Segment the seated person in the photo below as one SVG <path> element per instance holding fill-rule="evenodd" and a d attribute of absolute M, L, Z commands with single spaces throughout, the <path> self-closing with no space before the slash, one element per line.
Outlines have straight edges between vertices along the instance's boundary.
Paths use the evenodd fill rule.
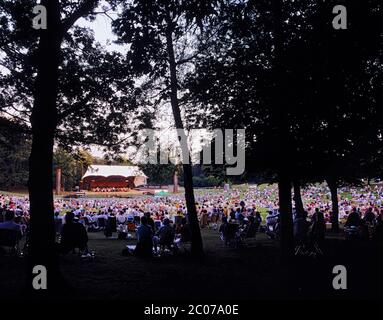
<path fill-rule="evenodd" d="M 206 209 L 204 209 L 201 211 L 200 218 L 200 227 L 202 228 L 207 227 L 209 223 L 208 222 L 208 214 Z"/>
<path fill-rule="evenodd" d="M 61 234 L 61 231 L 63 223 L 61 222 L 63 222 L 61 216 L 60 218 L 60 214 L 58 211 L 54 213 L 54 215 L 55 231 L 57 235 Z"/>
<path fill-rule="evenodd" d="M 256 227 L 256 231 L 258 231 L 260 228 L 262 221 L 262 217 L 259 211 L 256 211 L 255 214 L 255 220 L 254 222 Z"/>
<path fill-rule="evenodd" d="M 231 220 L 235 220 L 236 216 L 236 211 L 235 213 L 234 209 L 231 209 L 231 211 L 229 215 L 230 219 Z"/>
<path fill-rule="evenodd" d="M 225 216 L 222 217 L 222 222 L 219 228 L 219 232 L 223 237 L 227 224 L 228 224 L 227 217 Z"/>
<path fill-rule="evenodd" d="M 325 220 L 323 212 L 318 209 L 316 209 L 315 214 L 314 212 L 312 223 L 312 227 L 310 233 L 311 240 L 319 244 L 320 245 L 322 245 L 325 238 L 326 226 Z"/>
<path fill-rule="evenodd" d="M 117 231 L 117 222 L 116 217 L 113 212 L 110 211 L 107 217 L 105 231 L 104 229 L 104 233 L 106 237 L 111 237 L 115 231 L 116 233 Z"/>
<path fill-rule="evenodd" d="M 190 226 L 187 222 L 187 220 L 184 216 L 181 221 L 181 225 L 179 231 L 180 238 L 180 242 L 190 242 L 191 240 L 191 233 Z"/>
<path fill-rule="evenodd" d="M 89 212 L 87 212 L 86 214 L 85 212 L 84 219 L 85 225 L 89 226 L 88 227 L 88 231 L 96 231 L 98 228 L 96 218 L 94 214 Z"/>
<path fill-rule="evenodd" d="M 255 237 L 258 226 L 257 224 L 254 216 L 249 216 L 248 221 L 248 222 L 245 226 L 245 227 L 241 232 L 241 237 L 246 238 L 250 238 Z"/>
<path fill-rule="evenodd" d="M 65 217 L 66 223 L 63 225 L 61 235 L 61 241 L 60 245 L 61 249 L 61 252 L 66 253 L 78 247 L 82 252 L 87 251 L 88 236 L 85 228 L 82 224 L 76 221 L 73 212 L 68 212 Z"/>
<path fill-rule="evenodd" d="M 157 244 L 169 247 L 173 244 L 175 233 L 174 235 L 174 230 L 170 225 L 170 220 L 166 217 L 163 221 L 163 226 L 157 231 L 155 236 L 153 238 L 155 249 L 157 252 Z"/>
<path fill-rule="evenodd" d="M 151 227 L 153 232 L 155 231 L 155 225 L 154 221 L 151 216 L 151 213 L 149 212 L 145 212 L 145 217 L 147 218 L 147 222 L 148 226 L 150 226 Z"/>
<path fill-rule="evenodd" d="M 141 222 L 140 226 L 138 227 L 136 232 L 137 240 L 137 244 L 135 249 L 134 250 L 133 254 L 143 257 L 147 257 L 152 255 L 153 242 L 152 237 L 153 236 L 152 229 L 147 223 L 147 217 L 143 216 L 142 216 L 140 220 Z"/>
<path fill-rule="evenodd" d="M 237 208 L 235 214 L 235 219 L 239 221 L 240 222 L 242 222 L 244 217 L 242 212 L 241 208 Z"/>
<path fill-rule="evenodd" d="M 310 224 L 307 220 L 307 212 L 297 212 L 295 219 L 293 221 L 293 228 L 294 238 L 297 244 L 306 244 L 308 239 L 307 238 Z"/>
<path fill-rule="evenodd" d="M 239 224 L 232 222 L 234 220 L 230 220 L 228 223 L 226 217 L 223 217 L 222 222 L 222 223 L 219 230 L 221 234 L 221 237 L 225 243 L 225 245 L 228 245 L 232 240 L 236 240 L 238 237 Z"/>
<path fill-rule="evenodd" d="M 359 227 L 361 223 L 361 220 L 359 214 L 355 208 L 354 208 L 350 214 L 349 215 L 345 224 L 345 227 Z"/>
<path fill-rule="evenodd" d="M 269 226 L 274 226 L 276 223 L 279 217 L 279 213 L 275 211 L 276 212 L 270 211 L 268 211 L 268 213 L 266 217 L 266 225 Z"/>
<path fill-rule="evenodd" d="M 21 226 L 18 224 L 14 222 L 14 220 L 15 216 L 13 211 L 9 210 L 8 209 L 5 213 L 5 217 L 4 215 L 5 221 L 1 223 L 0 224 L 0 229 L 13 230 L 17 232 L 19 236 L 20 239 L 22 235 L 22 233 Z"/>
<path fill-rule="evenodd" d="M 117 223 L 117 225 L 124 225 L 127 221 L 127 219 L 123 211 L 120 211 L 117 215 L 116 219 Z"/>
<path fill-rule="evenodd" d="M 101 212 L 96 215 L 97 221 L 97 227 L 100 228 L 104 228 L 106 227 L 107 215 L 106 216 L 105 212 Z"/>
<path fill-rule="evenodd" d="M 371 207 L 370 207 L 365 214 L 363 218 L 363 221 L 369 224 L 374 225 L 375 223 L 375 218 L 376 218 L 374 213 L 373 212 Z"/>

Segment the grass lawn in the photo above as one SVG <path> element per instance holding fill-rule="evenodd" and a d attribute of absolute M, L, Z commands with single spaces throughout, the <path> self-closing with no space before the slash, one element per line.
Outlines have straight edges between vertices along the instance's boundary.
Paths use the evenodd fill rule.
<path fill-rule="evenodd" d="M 114 238 L 106 239 L 102 232 L 89 233 L 89 247 L 97 252 L 93 260 L 84 260 L 74 253 L 60 257 L 61 270 L 72 290 L 58 298 L 63 299 L 79 298 L 90 299 L 138 299 L 165 300 L 169 298 L 189 301 L 207 298 L 227 299 L 229 302 L 235 299 L 307 299 L 320 298 L 325 299 L 334 298 L 338 299 L 349 298 L 382 298 L 382 247 L 370 242 L 359 242 L 345 241 L 341 235 L 328 234 L 324 249 L 324 257 L 315 259 L 311 258 L 297 258 L 289 265 L 282 265 L 278 244 L 261 234 L 247 247 L 239 249 L 224 247 L 216 230 L 203 229 L 202 234 L 206 257 L 197 261 L 185 255 L 144 260 L 133 256 L 123 257 L 121 252 L 129 242 L 134 244 L 134 240 L 125 241 Z M 0 256 L 0 301 L 5 298 L 13 299 L 23 297 L 25 270 L 24 260 L 16 256 Z M 332 288 L 332 270 L 335 265 L 346 265 L 349 278 L 349 289 L 342 292 L 336 291 Z M 259 208 L 263 219 L 267 213 L 266 208 Z M 196 192 L 215 192 L 219 190 L 200 189 Z M 245 186 L 240 186 L 241 192 L 245 192 Z"/>
<path fill-rule="evenodd" d="M 21 197 L 26 196 L 28 195 L 28 191 L 27 190 L 19 191 L 1 191 L 0 189 L 0 193 L 1 195 L 12 196 L 17 196 Z"/>
<path fill-rule="evenodd" d="M 196 194 L 204 196 L 210 194 L 214 194 L 222 192 L 222 189 L 217 188 L 196 188 L 195 190 Z M 249 188 L 249 184 L 242 184 L 240 185 L 233 185 L 232 188 L 240 192 L 241 196 L 245 196 L 245 194 Z M 11 196 L 26 196 L 28 191 L 22 192 L 23 191 L 15 192 L 0 191 L 0 194 L 10 195 Z M 124 198 L 125 197 L 135 197 L 140 195 L 137 193 L 127 192 L 129 193 L 122 193 L 114 194 L 112 193 L 108 196 L 112 197 L 113 195 Z M 105 198 L 105 193 L 88 193 L 86 198 Z M 260 213 L 264 221 L 269 209 L 260 207 L 256 209 L 260 212 Z M 262 191 L 275 185 L 266 184 L 262 184 L 257 186 L 258 190 Z M 345 198 L 351 200 L 353 196 L 348 192 L 340 193 L 341 198 Z M 277 198 L 277 194 L 272 194 L 270 200 L 274 202 Z M 66 215 L 64 214 L 70 210 L 64 209 L 60 212 L 60 215 Z M 325 195 L 322 196 L 324 202 L 330 201 L 326 195 Z M 178 194 L 182 196 L 183 194 L 183 187 Z M 59 196 L 60 199 L 63 196 Z M 340 221 L 343 223 L 345 221 Z"/>
<path fill-rule="evenodd" d="M 205 259 L 198 261 L 184 255 L 145 260 L 132 256 L 122 256 L 121 251 L 128 241 L 113 239 L 106 239 L 101 232 L 89 234 L 89 247 L 95 250 L 97 256 L 92 260 L 84 260 L 74 253 L 61 257 L 61 269 L 73 290 L 61 298 L 108 299 L 141 299 L 164 300 L 168 298 L 191 301 L 205 298 L 234 299 L 269 299 L 286 298 L 290 299 L 331 298 L 342 298 L 347 296 L 366 297 L 381 295 L 381 252 L 369 242 L 353 244 L 330 235 L 325 247 L 325 259 L 298 259 L 289 267 L 282 266 L 277 244 L 260 234 L 256 242 L 250 243 L 249 247 L 240 249 L 224 247 L 215 230 L 202 229 L 202 233 L 206 255 Z M 5 256 L 0 256 L 0 298 L 14 298 L 22 296 L 24 280 L 24 262 L 22 258 Z M 332 267 L 337 264 L 344 264 L 349 269 L 351 289 L 340 294 L 332 289 Z"/>

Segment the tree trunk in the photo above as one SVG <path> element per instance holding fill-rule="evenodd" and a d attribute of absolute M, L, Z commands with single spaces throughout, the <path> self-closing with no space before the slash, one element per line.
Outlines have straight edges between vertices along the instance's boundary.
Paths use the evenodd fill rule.
<path fill-rule="evenodd" d="M 291 178 L 290 171 L 291 169 L 289 153 L 291 152 L 290 147 L 290 137 L 288 110 L 284 98 L 285 96 L 282 84 L 282 79 L 284 78 L 283 61 L 283 51 L 282 12 L 283 0 L 274 0 L 272 6 L 274 21 L 274 71 L 275 77 L 273 102 L 276 114 L 275 116 L 276 120 L 278 143 L 278 186 L 279 206 L 281 229 L 280 240 L 283 262 L 288 262 L 293 253 L 294 245 L 293 232 L 291 188 Z"/>
<path fill-rule="evenodd" d="M 331 193 L 332 209 L 331 224 L 332 222 L 332 229 L 335 233 L 339 231 L 339 211 L 338 196 L 337 189 L 338 187 L 336 178 L 331 177 L 327 179 L 327 183 L 329 187 Z"/>
<path fill-rule="evenodd" d="M 295 207 L 297 211 L 301 213 L 304 212 L 304 207 L 301 195 L 301 188 L 299 180 L 295 179 L 294 179 L 293 183 L 294 193 L 294 197 Z"/>
<path fill-rule="evenodd" d="M 186 204 L 192 239 L 192 243 L 191 252 L 193 256 L 203 256 L 203 247 L 201 234 L 199 226 L 194 195 L 191 160 L 189 154 L 189 162 L 183 164 L 184 183 Z M 186 135 L 183 124 L 177 96 L 178 91 L 177 74 L 172 35 L 173 35 L 172 28 L 172 23 L 169 14 L 168 19 L 168 27 L 166 31 L 166 41 L 170 72 L 170 84 L 171 90 L 170 94 L 172 110 L 176 128 L 182 130 L 181 133 L 184 136 L 180 138 L 180 142 L 185 141 L 185 146 L 181 149 L 188 150 L 186 139 Z"/>
<path fill-rule="evenodd" d="M 31 117 L 32 133 L 32 146 L 29 161 L 29 176 L 30 220 L 29 249 L 27 259 L 27 288 L 32 289 L 33 267 L 37 265 L 44 265 L 47 270 L 47 292 L 57 289 L 57 282 L 59 275 L 58 257 L 55 248 L 55 234 L 53 214 L 54 210 L 53 201 L 53 148 L 57 117 L 56 102 L 58 90 L 58 70 L 60 55 L 60 42 L 59 31 L 60 13 L 58 0 L 50 0 L 41 2 L 47 9 L 47 30 L 41 30 L 38 50 L 37 73 L 34 96 L 34 104 Z"/>
<path fill-rule="evenodd" d="M 279 171 L 278 184 L 279 208 L 280 215 L 281 231 L 280 237 L 282 253 L 282 257 L 285 259 L 289 259 L 292 255 L 294 246 L 293 232 L 292 209 L 291 196 L 292 198 L 291 189 L 291 181 L 288 174 L 283 169 Z"/>

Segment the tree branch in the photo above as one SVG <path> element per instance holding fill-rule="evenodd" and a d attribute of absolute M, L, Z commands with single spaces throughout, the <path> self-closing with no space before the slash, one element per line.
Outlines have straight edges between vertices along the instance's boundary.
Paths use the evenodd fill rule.
<path fill-rule="evenodd" d="M 5 110 L 0 110 L 0 113 L 3 113 L 7 115 L 12 119 L 14 119 L 20 121 L 22 123 L 28 124 L 28 121 L 24 119 L 23 118 L 13 114 Z"/>
<path fill-rule="evenodd" d="M 197 57 L 201 52 L 202 51 L 199 51 L 194 54 L 186 58 L 178 60 L 176 63 L 176 65 L 181 65 L 189 62 Z"/>
<path fill-rule="evenodd" d="M 63 20 L 62 25 L 62 31 L 64 35 L 73 25 L 74 25 L 77 20 L 91 13 L 93 9 L 95 9 L 98 4 L 100 0 L 83 0 L 82 2 L 77 8 L 70 16 Z"/>
<path fill-rule="evenodd" d="M 205 50 L 209 48 L 209 41 L 218 33 L 219 29 L 218 29 L 214 32 L 213 32 L 205 42 L 205 43 L 201 45 L 200 49 L 197 50 L 197 52 L 186 58 L 176 61 L 176 66 L 181 65 L 189 62 L 194 59 L 200 54 L 202 54 Z"/>
<path fill-rule="evenodd" d="M 85 98 L 78 102 L 73 104 L 68 108 L 62 111 L 58 116 L 58 120 L 59 122 L 63 121 L 66 117 L 78 110 L 85 108 L 90 100 L 92 100 L 91 95 L 89 95 L 85 97 Z"/>
<path fill-rule="evenodd" d="M 111 18 L 110 14 L 107 12 L 113 9 L 109 8 L 108 10 L 104 11 L 96 11 L 92 13 L 95 14 L 102 14 L 109 18 L 112 21 L 116 20 L 112 17 Z M 118 14 L 115 12 L 113 12 L 113 14 Z"/>
<path fill-rule="evenodd" d="M 0 128 L 5 128 L 15 131 L 13 132 L 26 133 L 30 134 L 31 132 L 30 128 L 26 125 L 25 124 L 16 122 L 4 117 L 0 116 Z"/>

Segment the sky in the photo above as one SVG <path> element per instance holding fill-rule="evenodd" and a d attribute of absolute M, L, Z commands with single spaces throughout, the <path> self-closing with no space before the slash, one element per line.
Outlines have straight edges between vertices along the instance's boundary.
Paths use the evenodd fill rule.
<path fill-rule="evenodd" d="M 119 45 L 114 42 L 118 38 L 113 34 L 111 26 L 112 21 L 111 18 L 117 18 L 117 12 L 108 11 L 108 16 L 101 13 L 97 14 L 95 20 L 91 21 L 82 18 L 76 23 L 78 26 L 90 28 L 93 31 L 96 41 L 108 50 L 113 51 L 117 51 L 124 54 L 128 51 L 128 45 Z M 174 131 L 168 129 L 173 128 L 173 117 L 169 101 L 166 102 L 158 107 L 155 124 L 156 122 L 157 129 L 161 131 L 159 135 L 161 140 L 161 144 L 167 147 L 169 146 L 178 145 L 177 136 Z M 101 157 L 105 154 L 103 151 L 103 147 L 94 146 L 90 146 L 90 151 L 94 156 Z M 191 148 L 197 152 L 201 149 L 200 139 L 198 137 L 190 139 L 192 145 Z M 131 159 L 135 154 L 135 149 L 130 148 L 127 151 L 126 155 Z M 0 66 L 0 72 L 4 73 L 8 71 L 6 69 Z M 95 11 L 102 11 L 101 7 L 103 4 Z"/>
<path fill-rule="evenodd" d="M 95 21 L 89 21 L 83 18 L 80 19 L 76 24 L 80 26 L 89 28 L 93 30 L 96 40 L 108 50 L 113 51 L 117 51 L 123 53 L 127 52 L 124 46 L 115 44 L 116 36 L 112 33 L 111 22 L 112 22 L 110 18 L 103 14 L 97 14 Z M 99 157 L 103 157 L 104 153 L 102 150 L 102 147 L 94 146 L 90 146 L 90 150 L 93 156 Z M 115 17 L 115 14 L 109 13 L 112 18 Z"/>
<path fill-rule="evenodd" d="M 88 21 L 83 18 L 79 20 L 78 25 L 83 27 L 87 27 L 93 30 L 96 40 L 108 50 L 115 51 L 125 54 L 128 49 L 126 45 L 119 45 L 113 42 L 118 38 L 112 32 L 111 25 L 112 21 L 110 17 L 115 18 L 116 14 L 112 12 L 108 12 L 109 17 L 103 14 L 97 14 L 95 21 Z M 164 130 L 165 131 L 162 137 L 167 137 L 167 128 L 171 127 L 171 122 L 169 110 L 166 105 L 161 107 L 158 116 L 159 120 L 157 124 L 160 130 Z M 91 149 L 92 154 L 101 158 L 103 155 L 102 147 L 92 146 Z M 126 151 L 129 157 L 134 157 L 135 149 L 132 148 Z"/>
<path fill-rule="evenodd" d="M 93 30 L 96 40 L 108 50 L 113 51 L 117 51 L 123 54 L 127 52 L 128 49 L 126 45 L 119 45 L 113 42 L 118 38 L 112 32 L 111 24 L 112 22 L 111 18 L 116 18 L 116 13 L 108 12 L 109 17 L 103 14 L 97 14 L 95 21 L 89 21 L 83 18 L 78 21 L 77 24 L 83 27 L 87 27 Z M 178 145 L 177 134 L 171 129 L 173 125 L 173 117 L 169 103 L 165 103 L 158 108 L 156 125 L 161 132 L 160 137 L 160 144 L 166 147 Z M 196 133 L 190 137 L 191 149 L 199 152 L 202 147 L 199 133 Z M 95 156 L 100 157 L 104 156 L 103 147 L 91 146 L 91 153 Z M 130 159 L 134 161 L 134 157 L 136 152 L 135 148 L 129 148 L 126 154 Z"/>

